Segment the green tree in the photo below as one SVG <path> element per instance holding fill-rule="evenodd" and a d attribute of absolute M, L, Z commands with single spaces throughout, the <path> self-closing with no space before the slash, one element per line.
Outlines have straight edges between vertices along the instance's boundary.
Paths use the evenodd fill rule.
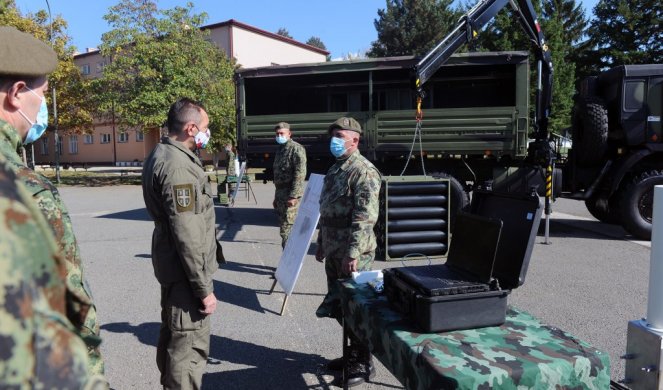
<path fill-rule="evenodd" d="M 553 91 L 551 113 L 549 119 L 549 130 L 559 134 L 562 130 L 570 125 L 570 118 L 576 79 L 574 59 L 578 51 L 578 46 L 582 39 L 587 22 L 583 9 L 575 0 L 546 0 L 541 3 L 534 3 L 535 9 L 539 17 L 541 27 L 551 54 L 554 72 L 553 77 Z M 509 50 L 529 50 L 531 46 L 529 37 L 522 29 L 513 10 L 509 8 L 498 14 L 479 36 L 478 41 L 482 50 L 498 51 Z M 534 97 L 534 79 L 532 85 L 532 102 Z M 532 70 L 535 62 L 532 56 Z M 532 77 L 536 76 L 534 71 Z"/>
<path fill-rule="evenodd" d="M 111 8 L 105 17 L 112 29 L 102 36 L 101 53 L 111 61 L 105 68 L 102 77 L 94 82 L 100 114 L 107 116 L 114 115 L 116 123 L 122 131 L 133 129 L 144 131 L 162 127 L 166 119 L 169 106 L 180 97 L 188 97 L 200 101 L 206 106 L 210 119 L 212 138 L 209 148 L 218 151 L 223 144 L 234 139 L 234 86 L 233 81 L 234 65 L 220 49 L 206 39 L 209 32 L 199 29 L 206 19 L 206 14 L 192 14 L 193 4 L 166 10 L 158 10 L 155 2 L 150 0 L 123 0 Z"/>
<path fill-rule="evenodd" d="M 290 39 L 294 39 L 290 34 L 286 28 L 282 27 L 276 32 L 276 34 Z"/>
<path fill-rule="evenodd" d="M 313 36 L 307 40 L 306 43 L 307 44 L 311 46 L 313 46 L 323 50 L 327 50 L 326 46 L 320 38 L 316 36 Z"/>
<path fill-rule="evenodd" d="M 584 54 L 583 61 L 590 68 L 594 68 L 594 73 L 604 69 L 618 65 L 627 64 L 659 63 L 663 62 L 663 12 L 660 0 L 600 0 L 594 8 L 594 18 L 588 31 L 589 40 L 588 49 Z"/>
<path fill-rule="evenodd" d="M 455 25 L 460 15 L 459 9 L 451 9 L 452 0 L 386 0 L 386 8 L 378 10 L 378 18 L 373 21 L 378 34 L 378 39 L 372 43 L 371 49 L 367 53 L 369 57 L 379 57 L 409 55 L 422 55 L 434 47 Z"/>
<path fill-rule="evenodd" d="M 58 128 L 66 133 L 79 133 L 92 128 L 94 107 L 89 97 L 89 83 L 82 76 L 73 61 L 74 47 L 70 45 L 70 38 L 66 35 L 67 22 L 59 16 L 54 17 L 51 25 L 49 15 L 44 9 L 32 14 L 21 15 L 13 0 L 7 0 L 0 3 L 0 25 L 15 27 L 19 30 L 30 34 L 52 46 L 58 57 L 58 65 L 56 69 L 49 77 L 49 82 L 51 86 L 55 87 L 57 104 Z M 48 93 L 47 99 L 52 121 L 53 117 L 52 108 L 52 94 Z"/>
<path fill-rule="evenodd" d="M 307 40 L 306 43 L 307 44 L 311 46 L 316 47 L 323 50 L 327 50 L 326 46 L 320 38 L 316 36 L 313 36 Z M 326 57 L 326 61 L 331 61 L 331 55 L 328 54 Z"/>

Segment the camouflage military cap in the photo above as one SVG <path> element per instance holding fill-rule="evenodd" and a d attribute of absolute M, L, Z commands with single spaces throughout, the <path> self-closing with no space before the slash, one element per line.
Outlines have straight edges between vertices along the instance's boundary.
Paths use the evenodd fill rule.
<path fill-rule="evenodd" d="M 0 75 L 5 75 L 35 77 L 46 75 L 52 72 L 56 67 L 58 62 L 56 54 L 50 46 L 29 34 L 21 32 L 14 27 L 2 26 L 0 29 L 0 54 Z"/>
<path fill-rule="evenodd" d="M 274 128 L 275 131 L 277 131 L 280 129 L 286 129 L 290 130 L 290 126 L 289 123 L 285 122 L 278 122 Z"/>
<path fill-rule="evenodd" d="M 341 117 L 331 124 L 328 129 L 328 133 L 332 133 L 331 132 L 336 129 L 356 131 L 361 135 L 362 131 L 360 124 L 353 118 L 349 117 Z"/>

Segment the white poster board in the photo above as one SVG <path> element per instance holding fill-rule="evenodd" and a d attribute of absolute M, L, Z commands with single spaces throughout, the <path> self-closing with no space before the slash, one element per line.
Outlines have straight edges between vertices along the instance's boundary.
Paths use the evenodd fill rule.
<path fill-rule="evenodd" d="M 239 170 L 239 174 L 240 175 L 236 176 L 236 181 L 234 189 L 232 193 L 231 195 L 230 193 L 229 203 L 231 206 L 234 205 L 234 202 L 238 192 L 241 182 L 241 181 L 244 176 L 245 171 L 246 167 L 246 162 L 242 162 Z"/>
<path fill-rule="evenodd" d="M 304 259 L 308 251 L 312 237 L 316 228 L 320 216 L 319 209 L 319 200 L 323 184 L 324 175 L 311 174 L 293 226 L 275 273 L 275 278 L 284 291 L 287 296 L 292 294 L 297 279 L 302 267 Z"/>

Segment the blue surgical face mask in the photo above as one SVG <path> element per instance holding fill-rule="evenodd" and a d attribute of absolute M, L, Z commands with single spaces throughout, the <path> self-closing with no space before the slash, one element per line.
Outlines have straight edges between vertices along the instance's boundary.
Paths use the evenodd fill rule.
<path fill-rule="evenodd" d="M 332 137 L 330 143 L 330 151 L 333 156 L 337 158 L 341 157 L 346 151 L 345 145 L 346 141 L 342 138 Z"/>
<path fill-rule="evenodd" d="M 277 135 L 276 138 L 276 142 L 281 145 L 286 143 L 288 140 L 288 138 L 282 135 Z"/>
<path fill-rule="evenodd" d="M 29 88 L 24 87 L 41 99 L 41 104 L 40 109 L 34 122 L 29 119 L 22 110 L 17 110 L 31 125 L 31 127 L 26 135 L 23 144 L 29 144 L 34 142 L 41 137 L 46 130 L 48 125 L 48 110 L 45 98 L 40 96 L 35 92 Z"/>

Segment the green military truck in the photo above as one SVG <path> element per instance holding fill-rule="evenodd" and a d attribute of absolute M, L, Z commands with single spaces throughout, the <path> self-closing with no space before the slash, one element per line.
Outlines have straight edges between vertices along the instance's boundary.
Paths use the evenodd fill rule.
<path fill-rule="evenodd" d="M 422 175 L 449 177 L 451 181 L 451 204 L 454 210 L 466 206 L 473 187 L 482 186 L 502 191 L 525 192 L 535 185 L 543 196 L 546 165 L 536 161 L 536 152 L 549 146 L 531 141 L 530 72 L 527 52 L 484 52 L 452 55 L 425 83 L 426 95 L 422 102 L 421 147 L 414 137 L 417 122 L 415 118 L 417 93 L 411 88 L 411 70 L 418 60 L 413 57 L 382 58 L 244 69 L 237 72 L 237 136 L 240 154 L 250 167 L 264 167 L 263 179 L 269 180 L 276 146 L 273 129 L 276 122 L 287 121 L 292 125 L 294 139 L 304 145 L 308 154 L 309 172 L 324 174 L 333 161 L 328 148 L 327 126 L 340 116 L 352 116 L 360 122 L 364 131 L 359 149 L 386 175 Z M 585 81 L 578 97 L 572 121 L 573 145 L 567 157 L 555 148 L 556 166 L 553 177 L 553 195 L 584 200 L 591 213 L 601 221 L 619 223 L 636 237 L 648 239 L 651 234 L 653 184 L 663 184 L 662 134 L 660 122 L 662 77 L 660 65 L 619 67 Z"/>
<path fill-rule="evenodd" d="M 569 197 L 584 200 L 590 213 L 603 222 L 619 224 L 636 237 L 647 239 L 651 237 L 654 185 L 663 185 L 663 134 L 661 124 L 663 105 L 663 64 L 646 64 L 642 65 L 621 65 L 583 80 L 573 111 L 572 125 L 573 147 L 569 154 L 569 160 L 564 169 L 564 187 Z"/>
<path fill-rule="evenodd" d="M 289 121 L 293 130 L 293 138 L 306 147 L 309 172 L 324 174 L 332 162 L 326 128 L 338 117 L 351 116 L 358 120 L 364 130 L 359 149 L 386 175 L 400 175 L 410 154 L 415 128 L 415 92 L 409 86 L 410 69 L 416 62 L 415 57 L 398 57 L 244 69 L 236 73 L 238 126 L 237 140 L 241 156 L 248 161 L 248 166 L 265 168 L 264 179 L 269 180 L 276 146 L 273 128 L 278 121 Z M 527 155 L 529 119 L 529 73 L 528 56 L 526 52 L 463 53 L 453 56 L 427 84 L 428 95 L 423 102 L 423 147 L 426 173 L 439 176 L 452 175 L 454 191 L 452 203 L 461 207 L 468 203 L 468 183 L 480 183 L 493 177 L 495 170 L 505 171 L 507 166 L 498 162 L 517 162 Z M 421 159 L 412 159 L 405 174 L 422 174 Z M 419 146 L 417 142 L 415 150 L 418 154 Z"/>

